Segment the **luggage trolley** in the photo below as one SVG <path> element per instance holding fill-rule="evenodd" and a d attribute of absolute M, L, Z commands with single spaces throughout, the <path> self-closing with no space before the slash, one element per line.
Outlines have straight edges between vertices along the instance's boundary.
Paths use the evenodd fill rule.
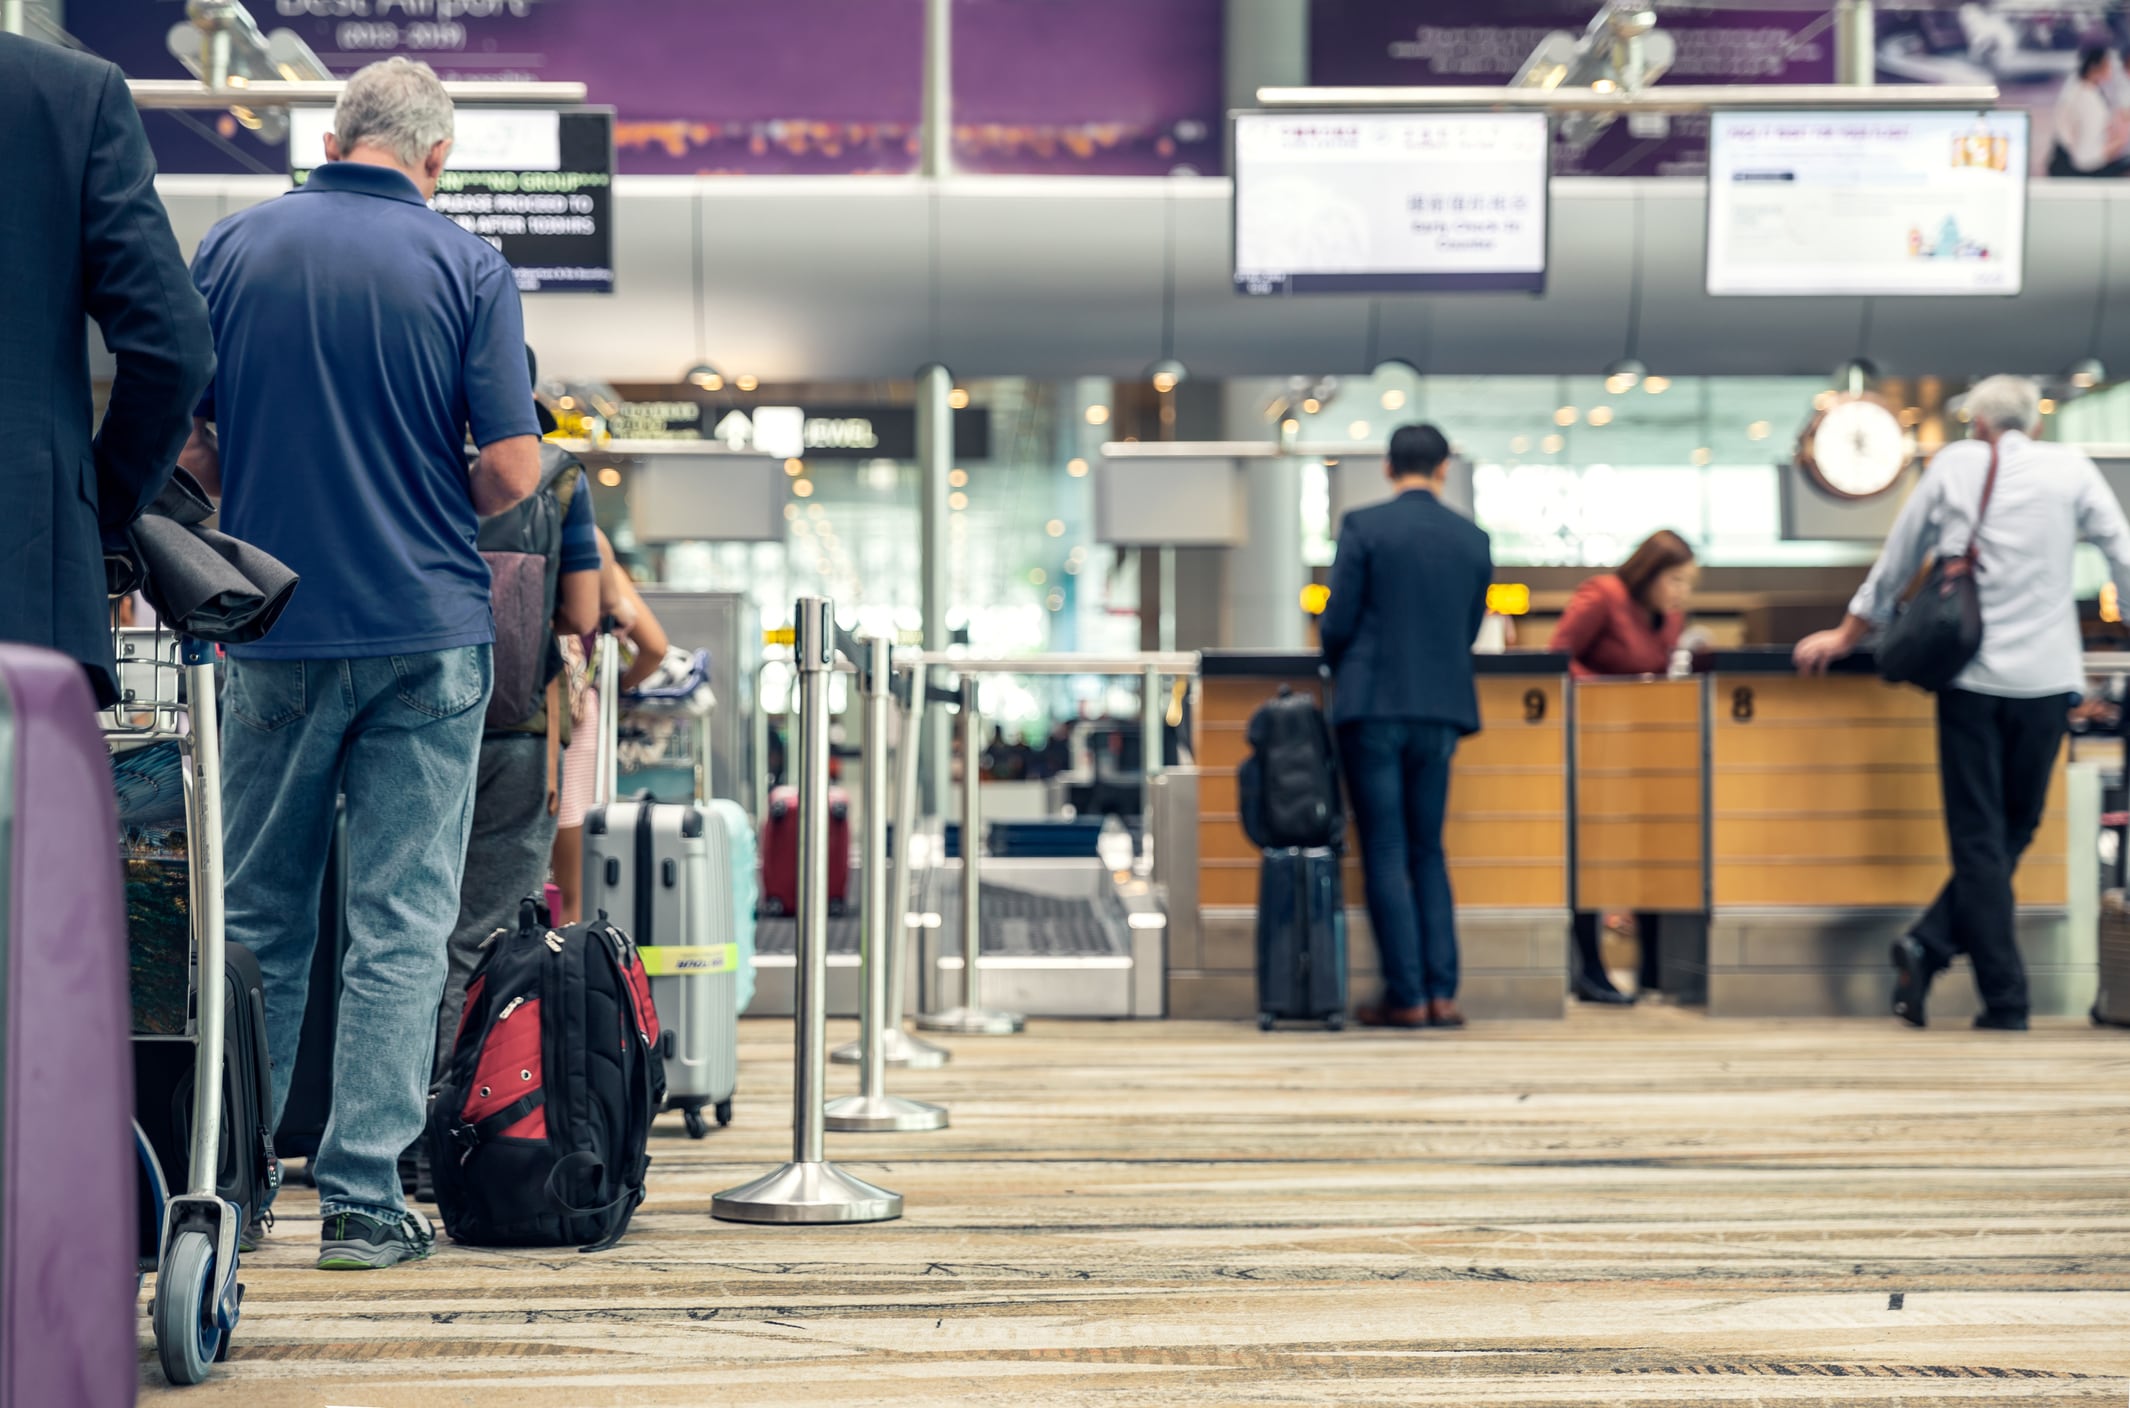
<path fill-rule="evenodd" d="M 216 646 L 155 628 L 116 631 L 120 702 L 102 715 L 102 729 L 114 752 L 159 742 L 175 742 L 181 755 L 191 927 L 190 1037 L 195 1047 L 194 1098 L 188 1171 L 180 1189 L 171 1192 L 153 1151 L 136 1121 L 136 1139 L 144 1167 L 143 1197 L 153 1200 L 154 1253 L 143 1248 L 142 1269 L 157 1272 L 150 1317 L 162 1370 L 172 1384 L 200 1383 L 226 1355 L 240 1312 L 242 1288 L 238 1281 L 240 1210 L 220 1196 L 217 1180 L 223 1134 L 225 953 L 220 749 L 215 682 Z"/>

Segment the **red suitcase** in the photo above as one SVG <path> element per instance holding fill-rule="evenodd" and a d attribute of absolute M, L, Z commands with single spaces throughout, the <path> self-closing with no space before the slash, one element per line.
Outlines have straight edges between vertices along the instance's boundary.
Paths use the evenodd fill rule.
<path fill-rule="evenodd" d="M 798 801 L 796 787 L 784 786 L 770 792 L 769 817 L 763 829 L 761 852 L 761 889 L 763 913 L 774 915 L 796 914 L 798 833 Z M 843 912 L 848 894 L 851 849 L 848 795 L 842 788 L 829 788 L 830 834 L 828 853 L 828 888 L 831 913 Z"/>
<path fill-rule="evenodd" d="M 0 645 L 0 994 L 0 1408 L 131 1405 L 139 1370 L 136 1338 L 137 1232 L 127 935 L 109 757 L 82 668 L 59 654 L 14 643 Z"/>

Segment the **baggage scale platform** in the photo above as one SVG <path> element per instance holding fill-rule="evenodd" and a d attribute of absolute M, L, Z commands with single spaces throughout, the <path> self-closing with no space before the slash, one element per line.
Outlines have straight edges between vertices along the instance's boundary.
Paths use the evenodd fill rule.
<path fill-rule="evenodd" d="M 982 961 L 985 999 L 1034 1016 L 1127 1018 L 1162 1016 L 1166 918 L 1148 882 L 1129 876 L 1121 882 L 1096 860 L 991 857 L 983 860 Z M 919 942 L 912 946 L 912 987 L 922 1011 L 946 1007 L 958 1000 L 961 965 L 959 925 L 960 862 L 948 859 L 941 867 L 920 871 Z M 764 916 L 756 922 L 756 992 L 747 1016 L 790 1015 L 794 1009 L 795 919 Z M 860 918 L 855 912 L 830 919 L 827 995 L 831 1016 L 856 1017 L 860 1007 Z"/>

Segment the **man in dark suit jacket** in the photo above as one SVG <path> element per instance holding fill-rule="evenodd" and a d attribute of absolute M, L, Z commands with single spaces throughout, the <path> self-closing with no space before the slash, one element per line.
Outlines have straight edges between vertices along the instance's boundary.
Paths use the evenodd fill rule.
<path fill-rule="evenodd" d="M 213 373 L 214 355 L 206 307 L 193 283 L 153 184 L 153 158 L 123 75 L 110 63 L 34 40 L 0 33 L 0 126 L 14 155 L 0 207 L 0 402 L 22 414 L 0 458 L 0 638 L 52 647 L 82 661 L 103 703 L 116 699 L 101 540 L 124 529 L 162 491 L 189 430 L 191 412 Z M 118 364 L 105 417 L 93 439 L 86 317 L 94 317 Z"/>
<path fill-rule="evenodd" d="M 1454 1000 L 1459 977 L 1454 905 L 1441 839 L 1453 756 L 1459 740 L 1480 728 L 1470 649 L 1485 615 L 1493 568 L 1488 534 L 1440 501 L 1450 447 L 1438 428 L 1404 425 L 1392 436 L 1386 472 L 1398 493 L 1390 502 L 1350 512 L 1343 521 L 1319 638 L 1334 675 L 1333 717 L 1360 835 L 1368 905 L 1386 989 L 1382 1002 L 1359 1009 L 1360 1021 L 1377 1027 L 1462 1026 Z"/>

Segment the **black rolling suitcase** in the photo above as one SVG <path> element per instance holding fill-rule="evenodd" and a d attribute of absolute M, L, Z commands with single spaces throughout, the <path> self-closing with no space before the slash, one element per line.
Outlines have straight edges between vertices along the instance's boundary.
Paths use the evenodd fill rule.
<path fill-rule="evenodd" d="M 245 1229 L 259 1216 L 279 1182 L 279 1167 L 268 1122 L 271 1099 L 262 978 L 258 963 L 247 947 L 226 943 L 222 1134 L 216 1184 L 221 1197 L 238 1207 Z M 136 1117 L 170 1185 L 183 1187 L 189 1166 L 196 1054 L 192 1041 L 135 1035 L 133 1050 Z M 152 1242 L 143 1242 L 143 1263 L 152 1266 L 156 1255 Z"/>
<path fill-rule="evenodd" d="M 1346 927 L 1338 852 L 1332 848 L 1266 848 L 1262 854 L 1257 929 L 1259 1027 L 1267 1032 L 1281 1020 L 1322 1022 L 1328 1030 L 1339 1030 L 1345 1025 L 1348 985 Z"/>

